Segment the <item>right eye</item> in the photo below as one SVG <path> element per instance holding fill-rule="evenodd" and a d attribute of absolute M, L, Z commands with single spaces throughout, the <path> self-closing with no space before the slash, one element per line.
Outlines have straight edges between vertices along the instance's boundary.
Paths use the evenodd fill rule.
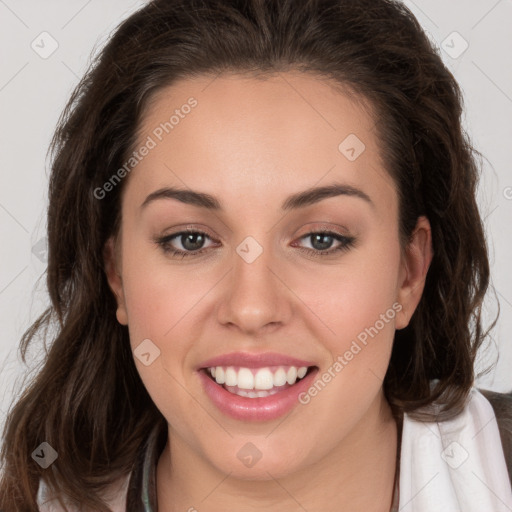
<path fill-rule="evenodd" d="M 155 241 L 162 249 L 167 254 L 181 258 L 199 255 L 205 251 L 206 249 L 202 247 L 206 238 L 210 239 L 209 235 L 201 231 L 197 231 L 187 230 L 168 235 L 155 239 Z M 179 241 L 179 243 L 182 247 L 182 249 L 176 247 L 172 245 L 175 239 Z"/>

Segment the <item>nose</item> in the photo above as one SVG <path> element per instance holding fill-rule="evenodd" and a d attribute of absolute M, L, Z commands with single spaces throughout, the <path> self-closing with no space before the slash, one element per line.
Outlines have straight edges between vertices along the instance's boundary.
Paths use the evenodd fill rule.
<path fill-rule="evenodd" d="M 290 293 L 278 271 L 276 263 L 272 258 L 271 251 L 265 250 L 252 262 L 235 252 L 233 259 L 233 268 L 226 278 L 225 286 L 217 313 L 219 322 L 224 325 L 237 328 L 242 332 L 254 335 L 268 333 L 287 323 L 291 314 Z"/>

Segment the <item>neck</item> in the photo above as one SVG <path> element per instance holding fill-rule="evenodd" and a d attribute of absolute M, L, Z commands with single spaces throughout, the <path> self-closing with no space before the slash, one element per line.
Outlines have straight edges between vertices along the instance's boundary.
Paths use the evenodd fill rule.
<path fill-rule="evenodd" d="M 157 486 L 158 508 L 159 512 L 176 512 L 200 510 L 211 512 L 221 512 L 230 509 L 254 512 L 264 509 L 270 512 L 296 511 L 298 507 L 307 510 L 339 511 L 342 504 L 344 512 L 389 512 L 393 497 L 396 469 L 398 428 L 389 405 L 381 393 L 367 412 L 345 438 L 330 452 L 315 463 L 277 480 L 270 477 L 266 480 L 245 480 L 223 474 L 178 439 L 175 433 L 170 435 L 158 463 L 157 472 Z"/>

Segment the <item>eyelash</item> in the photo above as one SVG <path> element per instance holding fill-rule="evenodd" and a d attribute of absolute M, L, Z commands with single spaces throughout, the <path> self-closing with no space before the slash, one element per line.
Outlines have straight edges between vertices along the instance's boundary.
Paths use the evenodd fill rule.
<path fill-rule="evenodd" d="M 355 242 L 355 238 L 342 235 L 338 233 L 326 230 L 311 231 L 298 239 L 301 240 L 306 239 L 314 235 L 320 235 L 332 237 L 342 243 L 334 249 L 330 249 L 322 251 L 306 248 L 299 248 L 299 250 L 306 252 L 315 257 L 327 256 L 346 251 L 353 247 Z M 173 257 L 182 259 L 188 257 L 197 256 L 205 252 L 208 248 L 201 249 L 194 251 L 183 251 L 172 248 L 169 244 L 173 239 L 178 238 L 183 235 L 192 234 L 200 234 L 212 239 L 207 233 L 197 230 L 187 230 L 164 236 L 165 237 L 155 238 L 155 242 L 161 247 L 165 254 L 169 254 Z"/>

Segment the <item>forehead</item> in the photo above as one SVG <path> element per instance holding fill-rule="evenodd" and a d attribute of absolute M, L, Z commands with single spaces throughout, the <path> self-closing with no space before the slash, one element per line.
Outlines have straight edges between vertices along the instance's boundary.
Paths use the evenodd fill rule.
<path fill-rule="evenodd" d="M 139 197 L 146 196 L 157 188 L 171 185 L 200 190 L 224 198 L 226 203 L 237 203 L 243 198 L 245 205 L 257 200 L 260 207 L 265 202 L 272 205 L 284 195 L 310 187 L 336 182 L 366 189 L 367 193 L 383 196 L 389 203 L 395 187 L 381 162 L 374 120 L 370 106 L 355 94 L 347 94 L 332 82 L 302 73 L 280 73 L 266 78 L 236 75 L 204 76 L 181 80 L 157 92 L 148 104 L 138 130 L 138 147 L 151 140 L 151 149 L 137 165 L 129 180 L 134 183 L 131 187 Z"/>

